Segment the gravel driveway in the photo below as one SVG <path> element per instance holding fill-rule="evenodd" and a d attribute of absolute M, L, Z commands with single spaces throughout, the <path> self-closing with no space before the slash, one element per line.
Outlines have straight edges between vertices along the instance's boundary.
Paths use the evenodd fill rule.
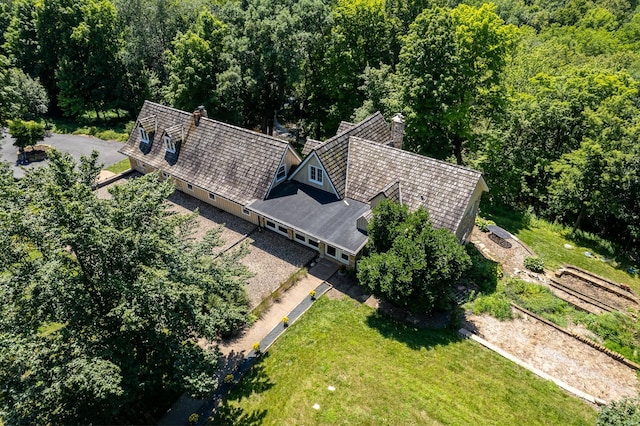
<path fill-rule="evenodd" d="M 249 279 L 247 288 L 250 301 L 250 307 L 254 308 L 267 296 L 277 289 L 286 279 L 316 256 L 317 252 L 296 243 L 268 230 L 258 230 L 255 225 L 177 190 L 168 199 L 172 210 L 184 214 L 189 214 L 197 208 L 199 212 L 194 237 L 201 238 L 210 230 L 222 225 L 221 238 L 224 242 L 223 246 L 216 248 L 216 252 L 221 252 L 244 240 L 248 244 L 249 252 L 241 261 L 254 275 Z M 125 183 L 129 179 L 141 176 L 137 172 L 97 190 L 97 197 L 102 198 L 109 198 L 108 188 Z"/>

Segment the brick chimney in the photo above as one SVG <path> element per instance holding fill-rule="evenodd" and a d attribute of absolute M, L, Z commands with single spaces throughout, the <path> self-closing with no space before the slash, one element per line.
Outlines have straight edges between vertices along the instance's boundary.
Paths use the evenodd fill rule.
<path fill-rule="evenodd" d="M 403 147 L 404 126 L 405 127 L 404 121 L 404 117 L 401 113 L 397 113 L 391 120 L 391 136 L 392 138 L 389 144 L 390 145 L 401 150 Z"/>

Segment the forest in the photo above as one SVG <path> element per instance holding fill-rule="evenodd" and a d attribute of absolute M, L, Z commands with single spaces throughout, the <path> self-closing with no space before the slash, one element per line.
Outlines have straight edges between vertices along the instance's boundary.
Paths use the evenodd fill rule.
<path fill-rule="evenodd" d="M 34 119 L 44 115 L 76 117 L 91 113 L 99 119 L 110 112 L 131 120 L 146 98 L 188 110 L 204 104 L 215 119 L 272 133 L 275 118 L 295 130 L 298 139 L 331 137 L 341 120 L 355 121 L 379 109 L 387 118 L 400 111 L 406 116 L 406 149 L 482 170 L 491 190 L 484 202 L 533 213 L 610 239 L 637 256 L 640 239 L 640 150 L 639 137 L 640 21 L 635 0 L 498 0 L 493 3 L 432 0 L 183 0 L 0 0 L 0 77 L 4 83 L 0 95 L 0 119 Z"/>
<path fill-rule="evenodd" d="M 271 134 L 278 121 L 292 131 L 299 145 L 307 138 L 323 139 L 334 134 L 341 121 L 357 121 L 378 110 L 389 119 L 400 111 L 406 120 L 405 149 L 482 171 L 490 189 L 481 206 L 531 213 L 612 240 L 636 262 L 640 259 L 640 17 L 636 0 L 499 0 L 493 1 L 387 0 L 0 0 L 0 120 L 3 126 L 21 120 L 87 119 L 105 123 L 133 121 L 145 99 L 188 111 L 204 104 L 212 118 Z M 92 183 L 100 169 L 95 156 L 75 164 L 68 156 L 53 153 L 49 167 L 16 183 L 8 166 L 0 164 L 0 293 L 4 302 L 0 310 L 0 405 L 9 424 L 149 423 L 183 391 L 207 394 L 216 360 L 195 345 L 194 335 L 216 338 L 242 326 L 249 319 L 242 285 L 248 273 L 232 258 L 210 256 L 220 238 L 212 234 L 203 243 L 187 242 L 168 230 L 177 228 L 188 238 L 195 218 L 170 216 L 162 202 L 173 189 L 149 175 L 102 203 L 95 198 Z"/>

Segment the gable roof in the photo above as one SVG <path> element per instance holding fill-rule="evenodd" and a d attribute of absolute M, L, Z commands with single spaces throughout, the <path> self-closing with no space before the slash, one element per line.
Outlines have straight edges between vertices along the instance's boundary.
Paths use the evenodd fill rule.
<path fill-rule="evenodd" d="M 137 131 L 133 131 L 128 141 L 119 152 L 206 190 L 220 195 L 243 206 L 255 199 L 264 199 L 272 183 L 278 167 L 286 151 L 291 149 L 288 143 L 273 137 L 202 117 L 198 125 L 194 125 L 193 114 L 150 102 L 145 100 L 137 122 L 152 121 L 144 118 L 156 116 L 157 130 L 154 134 L 149 147 L 139 141 Z M 177 133 L 178 126 L 183 126 L 183 139 L 176 157 L 168 156 L 160 138 L 163 133 Z"/>
<path fill-rule="evenodd" d="M 308 137 L 303 148 L 302 153 L 303 156 L 307 156 L 311 151 L 319 147 L 322 143 L 321 141 L 309 138 Z"/>
<path fill-rule="evenodd" d="M 331 138 L 315 149 L 317 155 L 335 188 L 341 198 L 345 198 L 345 189 L 347 169 L 348 147 L 350 137 L 358 137 L 381 144 L 386 143 L 391 140 L 391 132 L 390 127 L 380 112 L 377 112 L 351 128 Z"/>
<path fill-rule="evenodd" d="M 434 226 L 438 228 L 446 228 L 455 232 L 478 185 L 486 186 L 480 172 L 359 138 L 351 137 L 349 141 L 349 149 L 347 197 L 367 203 L 374 197 L 382 192 L 389 198 L 401 197 L 402 203 L 407 205 L 412 211 L 423 205 L 429 213 Z"/>
<path fill-rule="evenodd" d="M 336 132 L 336 134 L 339 134 L 351 129 L 352 128 L 356 125 L 356 124 L 344 121 L 341 121 L 338 128 Z"/>

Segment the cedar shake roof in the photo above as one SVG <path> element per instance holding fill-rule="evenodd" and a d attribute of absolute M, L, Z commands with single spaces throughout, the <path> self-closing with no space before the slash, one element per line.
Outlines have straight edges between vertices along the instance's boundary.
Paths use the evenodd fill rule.
<path fill-rule="evenodd" d="M 391 183 L 384 188 L 377 194 L 370 198 L 369 201 L 370 201 L 378 195 L 383 194 L 385 198 L 393 201 L 393 202 L 402 204 L 401 185 L 400 181 L 396 181 Z"/>
<path fill-rule="evenodd" d="M 138 124 L 140 126 L 148 133 L 151 133 L 156 132 L 157 128 L 157 118 L 155 115 L 147 116 L 139 115 Z"/>
<path fill-rule="evenodd" d="M 183 140 L 184 134 L 184 125 L 182 124 L 179 124 L 172 126 L 164 130 L 167 135 L 175 142 L 180 142 Z"/>
<path fill-rule="evenodd" d="M 138 117 L 157 117 L 157 131 L 150 135 L 154 138 L 147 145 L 140 142 L 137 131 L 133 131 L 128 141 L 119 152 L 208 191 L 213 192 L 244 206 L 254 199 L 264 199 L 273 181 L 278 167 L 290 144 L 273 137 L 202 117 L 196 127 L 191 113 L 186 112 L 146 101 Z M 167 153 L 161 139 L 163 133 L 178 129 L 178 126 L 184 126 L 184 138 L 176 154 Z M 138 123 L 150 121 L 144 118 L 138 119 Z"/>
<path fill-rule="evenodd" d="M 306 141 L 302 151 L 302 155 L 304 156 L 308 155 L 311 151 L 319 147 L 322 143 L 322 142 L 317 140 L 308 138 Z"/>
<path fill-rule="evenodd" d="M 351 137 L 349 143 L 347 197 L 364 202 L 368 202 L 383 191 L 390 198 L 395 198 L 395 187 L 398 187 L 398 195 L 411 211 L 424 206 L 429 213 L 434 226 L 438 228 L 445 228 L 456 231 L 471 198 L 478 184 L 484 183 L 480 172 L 359 138 Z"/>
<path fill-rule="evenodd" d="M 347 169 L 348 150 L 349 138 L 353 136 L 369 140 L 380 144 L 387 143 L 391 138 L 391 132 L 390 127 L 380 112 L 376 112 L 350 129 L 331 138 L 318 147 L 315 151 L 317 155 L 341 199 L 345 197 L 345 189 Z"/>
<path fill-rule="evenodd" d="M 336 132 L 336 135 L 344 132 L 353 128 L 356 124 L 344 121 L 341 121 L 338 128 Z"/>

